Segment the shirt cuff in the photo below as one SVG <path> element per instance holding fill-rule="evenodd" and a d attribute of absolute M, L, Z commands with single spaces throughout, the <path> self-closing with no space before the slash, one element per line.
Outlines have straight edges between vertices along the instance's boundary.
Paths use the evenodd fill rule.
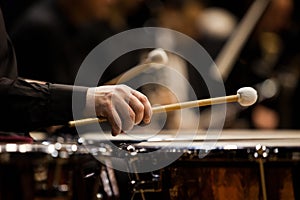
<path fill-rule="evenodd" d="M 73 114 L 73 107 L 72 98 L 76 96 L 76 118 L 79 118 L 84 116 L 84 112 L 86 105 L 86 96 L 88 88 L 89 87 L 75 86 L 66 85 L 58 84 L 49 84 L 50 98 L 50 105 L 49 116 L 51 120 L 58 124 L 65 123 L 69 121 L 74 119 Z"/>

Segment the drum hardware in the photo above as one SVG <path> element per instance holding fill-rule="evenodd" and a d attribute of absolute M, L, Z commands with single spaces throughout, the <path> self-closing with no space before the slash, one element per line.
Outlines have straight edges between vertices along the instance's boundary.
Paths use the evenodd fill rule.
<path fill-rule="evenodd" d="M 123 150 L 128 153 L 127 155 L 124 156 L 127 156 L 129 153 L 131 156 L 135 156 L 138 152 L 138 151 L 133 145 L 126 143 L 121 143 L 119 146 L 120 149 Z"/>
<path fill-rule="evenodd" d="M 266 187 L 265 174 L 264 164 L 262 158 L 258 158 L 259 167 L 260 173 L 260 177 L 262 192 L 263 200 L 267 200 L 267 191 Z"/>
<path fill-rule="evenodd" d="M 149 153 L 149 149 L 144 148 L 142 147 L 140 148 L 135 146 L 136 141 L 132 142 L 134 143 L 129 143 L 123 142 L 116 144 L 121 151 L 117 154 L 112 153 L 112 156 L 123 157 L 125 157 L 127 161 L 125 164 L 127 164 L 133 172 L 132 173 L 128 173 L 128 186 L 130 191 L 131 199 L 149 199 L 146 197 L 150 194 L 161 193 L 162 191 L 161 171 L 159 170 L 154 172 L 144 173 L 141 174 L 137 172 L 136 168 L 139 163 L 144 161 L 143 160 L 139 160 L 137 156 L 139 154 L 145 153 Z M 152 159 L 151 156 L 145 156 L 146 161 L 147 160 Z"/>
<path fill-rule="evenodd" d="M 150 194 L 158 194 L 162 192 L 163 191 L 162 188 L 161 171 L 154 171 L 156 172 L 151 172 L 147 174 L 144 174 L 134 173 L 133 177 L 130 178 L 130 186 L 132 194 L 132 198 L 130 199 L 135 199 L 136 196 L 138 200 L 140 196 L 143 199 L 147 199 L 145 195 Z"/>
<path fill-rule="evenodd" d="M 287 132 L 283 135 L 279 137 L 278 132 L 270 132 L 270 135 L 264 132 L 255 135 L 251 137 L 251 132 L 244 136 L 238 139 L 227 138 L 225 131 L 213 150 L 204 158 L 199 158 L 199 153 L 206 150 L 201 148 L 202 140 L 196 141 L 188 147 L 170 145 L 165 148 L 166 143 L 172 143 L 172 139 L 161 141 L 135 143 L 131 144 L 122 144 L 124 150 L 129 150 L 128 156 L 132 156 L 132 165 L 138 165 L 139 160 L 134 160 L 135 154 L 148 153 L 160 149 L 162 154 L 168 155 L 174 153 L 181 153 L 182 155 L 175 161 L 168 166 L 159 170 L 154 173 L 132 175 L 130 179 L 130 184 L 132 188 L 133 199 L 146 199 L 150 196 L 156 194 L 165 199 L 187 199 L 198 196 L 197 198 L 219 199 L 227 199 L 216 195 L 231 195 L 233 199 L 275 199 L 273 198 L 285 199 L 297 196 L 297 181 L 295 176 L 300 177 L 296 172 L 299 170 L 300 150 L 298 136 Z M 142 159 L 151 159 L 151 156 L 146 157 Z"/>
<path fill-rule="evenodd" d="M 94 158 L 84 146 L 74 143 L 62 143 L 58 142 L 54 143 L 45 141 L 40 144 L 12 144 L 0 145 L 0 172 L 1 176 L 0 183 L 0 199 L 16 199 L 20 200 L 51 199 L 64 199 L 68 200 L 75 199 L 102 199 L 106 200 L 111 199 L 118 199 L 118 191 L 112 170 L 107 168 Z M 104 145 L 91 148 L 94 153 L 107 155 L 109 151 Z"/>
<path fill-rule="evenodd" d="M 118 189 L 116 180 L 113 169 L 112 169 L 108 167 L 102 166 L 101 169 L 100 175 L 103 185 L 103 189 L 109 198 L 110 197 L 115 197 L 119 196 L 119 191 Z M 98 192 L 97 195 L 97 199 L 103 199 L 105 198 L 101 192 Z M 108 162 L 110 161 L 106 161 Z M 107 164 L 109 163 L 105 163 Z"/>
<path fill-rule="evenodd" d="M 288 161 L 299 160 L 299 158 L 300 157 L 294 156 L 299 154 L 299 148 L 297 152 L 297 150 L 287 157 L 281 157 L 279 156 L 280 148 L 268 148 L 267 146 L 259 144 L 258 143 L 255 147 L 254 151 L 253 156 L 256 160 L 259 165 L 260 178 L 260 182 L 262 191 L 262 197 L 264 200 L 268 199 L 267 190 L 267 183 L 265 175 L 266 172 L 265 165 L 267 161 L 285 160 Z M 294 170 L 293 168 L 291 173 L 294 174 Z M 294 180 L 292 180 L 294 183 L 295 185 L 296 181 Z M 294 185 L 294 189 L 295 191 L 295 187 Z"/>
<path fill-rule="evenodd" d="M 269 150 L 266 146 L 258 144 L 257 146 L 256 144 L 255 150 L 256 150 L 253 156 L 256 158 L 262 158 L 260 157 L 264 158 L 267 158 L 269 154 Z"/>
<path fill-rule="evenodd" d="M 126 162 L 121 163 L 130 166 L 132 173 L 122 174 L 128 178 L 118 186 L 124 188 L 129 195 L 128 199 L 165 199 L 169 200 L 178 199 L 191 199 L 194 197 L 205 199 L 222 199 L 227 198 L 236 199 L 287 199 L 296 198 L 300 177 L 299 173 L 300 153 L 300 136 L 297 131 L 256 131 L 234 130 L 224 130 L 213 149 L 203 158 L 199 158 L 199 153 L 205 153 L 207 150 L 200 148 L 205 138 L 201 131 L 194 139 L 196 139 L 188 146 L 177 144 L 185 144 L 187 139 L 190 138 L 189 133 L 185 133 L 185 137 L 179 138 L 173 135 L 172 132 L 161 133 L 155 137 L 151 137 L 148 141 L 144 139 L 139 142 L 136 139 L 130 140 L 130 136 L 120 135 L 122 139 L 111 136 L 113 140 L 106 144 L 104 140 L 111 137 L 104 134 L 104 138 L 98 134 L 94 137 L 88 135 L 80 140 L 93 155 L 100 155 L 105 161 L 117 156 L 122 159 L 124 157 Z M 169 165 L 156 171 L 144 173 L 134 173 L 134 169 L 141 166 L 138 165 L 144 161 L 157 162 L 161 162 L 153 157 L 152 158 L 150 153 L 159 150 L 161 157 L 166 159 L 170 155 L 179 153 L 181 156 Z M 109 181 L 108 186 L 113 185 L 108 172 L 100 179 Z M 102 187 L 103 191 L 99 192 L 98 197 L 104 198 L 106 193 Z M 110 146 L 112 144 L 123 151 L 115 151 Z M 86 176 L 95 172 L 91 171 L 91 173 L 84 173 Z M 137 159 L 142 153 L 141 159 Z M 125 193 L 121 190 L 120 195 Z M 114 193 L 112 188 L 109 190 Z M 109 163 L 108 166 L 114 166 Z"/>
<path fill-rule="evenodd" d="M 262 191 L 263 200 L 267 200 L 267 193 L 266 184 L 265 175 L 264 162 L 263 158 L 267 158 L 269 154 L 269 149 L 265 146 L 258 144 L 255 148 L 256 152 L 254 153 L 254 157 L 257 158 L 257 162 L 259 163 L 260 179 L 260 180 Z"/>

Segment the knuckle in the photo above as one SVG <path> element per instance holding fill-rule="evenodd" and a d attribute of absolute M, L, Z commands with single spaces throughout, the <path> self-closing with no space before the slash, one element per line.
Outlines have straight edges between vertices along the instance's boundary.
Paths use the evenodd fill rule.
<path fill-rule="evenodd" d="M 139 115 L 139 113 L 143 113 L 144 112 L 144 108 L 143 104 L 138 104 L 136 107 L 136 111 Z"/>
<path fill-rule="evenodd" d="M 144 95 L 143 95 L 140 97 L 140 101 L 144 103 L 147 102 L 148 102 L 148 98 Z"/>
<path fill-rule="evenodd" d="M 102 106 L 106 109 L 104 110 L 111 111 L 112 111 L 113 107 L 112 103 L 110 102 L 112 101 L 105 101 Z"/>
<path fill-rule="evenodd" d="M 121 92 L 126 92 L 124 91 L 128 90 L 128 86 L 127 86 L 123 84 L 119 84 L 121 85 L 117 85 L 115 88 L 115 90 Z"/>
<path fill-rule="evenodd" d="M 100 105 L 100 107 L 98 109 L 99 115 L 102 115 L 107 116 L 111 114 L 113 110 L 113 106 L 112 105 L 109 101 L 105 101 L 105 103 L 104 101 L 102 105 Z"/>

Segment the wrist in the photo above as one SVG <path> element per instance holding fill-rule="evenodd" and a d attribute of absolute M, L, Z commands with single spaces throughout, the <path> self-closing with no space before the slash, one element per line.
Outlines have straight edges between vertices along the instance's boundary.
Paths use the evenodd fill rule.
<path fill-rule="evenodd" d="M 96 113 L 95 108 L 95 95 L 96 87 L 91 87 L 93 88 L 88 88 L 86 95 L 86 102 L 84 112 L 84 116 L 87 117 L 95 117 Z"/>

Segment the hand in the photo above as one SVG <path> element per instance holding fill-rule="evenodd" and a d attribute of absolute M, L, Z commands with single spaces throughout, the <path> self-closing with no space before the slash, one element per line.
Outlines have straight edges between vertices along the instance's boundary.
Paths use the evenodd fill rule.
<path fill-rule="evenodd" d="M 102 86 L 88 89 L 87 96 L 87 109 L 91 113 L 92 109 L 91 106 L 95 105 L 95 109 L 97 117 L 106 117 L 111 126 L 112 130 L 112 135 L 117 135 L 124 131 L 132 129 L 135 124 L 139 124 L 143 121 L 145 124 L 149 124 L 152 116 L 152 109 L 147 97 L 141 93 L 127 86 L 123 85 L 115 85 L 113 86 Z"/>

